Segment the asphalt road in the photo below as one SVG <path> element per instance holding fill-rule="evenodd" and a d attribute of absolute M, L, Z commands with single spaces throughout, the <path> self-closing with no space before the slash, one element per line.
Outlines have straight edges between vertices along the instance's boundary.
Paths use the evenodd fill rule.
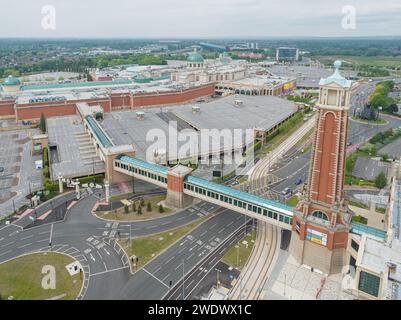
<path fill-rule="evenodd" d="M 178 242 L 159 255 L 144 267 L 134 274 L 122 291 L 120 298 L 125 299 L 153 299 L 158 300 L 163 298 L 170 290 L 170 280 L 173 285 L 182 281 L 183 275 L 188 273 L 192 269 L 203 259 L 209 256 L 209 254 L 220 250 L 226 245 L 225 240 L 230 237 L 243 226 L 246 218 L 242 215 L 229 210 L 225 210 L 206 221 L 199 227 L 188 234 L 183 240 Z M 184 280 L 187 284 L 186 287 L 189 288 L 196 283 L 196 279 Z"/>
<path fill-rule="evenodd" d="M 0 263 L 27 253 L 41 251 L 52 251 L 70 254 L 81 262 L 85 275 L 85 281 L 82 299 L 109 299 L 118 298 L 122 288 L 127 287 L 127 282 L 131 277 L 127 258 L 114 242 L 119 232 L 121 236 L 128 234 L 130 228 L 133 236 L 141 236 L 166 231 L 191 222 L 203 216 L 216 209 L 216 206 L 203 202 L 181 212 L 155 220 L 128 222 L 110 222 L 101 220 L 95 217 L 90 213 L 97 200 L 93 194 L 82 199 L 69 210 L 65 221 L 24 229 L 17 224 L 19 223 L 0 226 Z M 56 200 L 63 206 L 64 199 Z M 203 232 L 201 227 L 198 232 Z M 56 201 L 52 204 L 56 207 Z M 216 232 L 221 231 L 217 227 Z M 124 298 L 131 298 L 129 295 Z"/>
<path fill-rule="evenodd" d="M 248 230 L 249 231 L 251 227 L 251 219 L 247 219 L 247 223 L 242 223 L 239 228 L 224 240 L 219 247 L 219 248 L 212 253 L 205 259 L 199 263 L 185 276 L 184 280 L 177 284 L 165 295 L 164 299 L 169 300 L 182 300 L 184 296 L 187 299 L 200 298 L 201 293 L 206 293 L 204 289 L 205 287 L 210 288 L 210 284 L 215 278 L 217 282 L 216 272 L 223 272 L 222 268 L 217 271 L 216 268 L 228 250 L 242 239 Z M 226 269 L 224 274 L 228 273 Z"/>

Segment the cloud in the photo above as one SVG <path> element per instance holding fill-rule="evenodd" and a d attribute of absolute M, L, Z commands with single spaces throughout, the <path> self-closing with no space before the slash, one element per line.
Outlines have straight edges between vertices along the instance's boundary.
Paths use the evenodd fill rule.
<path fill-rule="evenodd" d="M 15 0 L 10 2 L 0 10 L 0 37 L 167 37 L 171 38 L 186 37 L 244 37 L 251 36 L 258 37 L 281 36 L 326 36 L 351 34 L 340 27 L 343 16 L 342 8 L 348 4 L 356 8 L 357 28 L 352 31 L 352 35 L 401 35 L 401 2 L 397 0 L 338 0 L 334 1 L 310 0 L 146 0 L 34 0 Z M 41 6 L 51 4 L 56 8 L 57 29 L 53 30 L 42 30 L 41 25 Z"/>

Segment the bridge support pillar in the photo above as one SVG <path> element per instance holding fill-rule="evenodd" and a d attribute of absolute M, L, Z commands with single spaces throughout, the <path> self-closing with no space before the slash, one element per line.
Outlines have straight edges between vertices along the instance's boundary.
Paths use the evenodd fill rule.
<path fill-rule="evenodd" d="M 186 176 L 191 174 L 192 170 L 191 168 L 186 167 L 182 165 L 178 165 L 168 171 L 167 178 L 168 181 L 167 186 L 167 190 L 166 205 L 177 208 L 183 208 L 188 206 L 192 204 L 193 198 L 183 192 L 184 188 L 184 180 Z"/>
<path fill-rule="evenodd" d="M 106 202 L 109 203 L 110 199 L 110 185 L 108 181 L 105 181 L 105 194 Z"/>
<path fill-rule="evenodd" d="M 63 185 L 62 176 L 58 176 L 59 186 L 59 192 L 60 194 L 63 193 Z"/>

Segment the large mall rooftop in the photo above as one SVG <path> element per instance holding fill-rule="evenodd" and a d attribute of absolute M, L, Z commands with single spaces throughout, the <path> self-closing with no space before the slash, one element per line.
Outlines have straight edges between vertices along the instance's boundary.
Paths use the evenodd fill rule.
<path fill-rule="evenodd" d="M 177 121 L 178 130 L 195 128 L 195 130 L 208 129 L 250 129 L 257 128 L 267 131 L 286 119 L 296 112 L 296 106 L 291 102 L 277 97 L 267 96 L 242 96 L 229 96 L 224 98 L 216 99 L 206 103 L 173 106 L 158 108 L 140 109 L 143 114 L 143 120 L 138 119 L 137 110 L 125 110 L 106 113 L 101 125 L 116 145 L 125 144 L 134 144 L 138 158 L 145 159 L 147 149 L 150 155 L 152 151 L 150 147 L 154 141 L 147 141 L 146 137 L 150 130 L 160 129 L 168 136 L 168 120 Z M 179 146 L 186 142 L 183 137 L 183 142 L 179 142 Z M 199 150 L 203 155 L 207 150 Z"/>

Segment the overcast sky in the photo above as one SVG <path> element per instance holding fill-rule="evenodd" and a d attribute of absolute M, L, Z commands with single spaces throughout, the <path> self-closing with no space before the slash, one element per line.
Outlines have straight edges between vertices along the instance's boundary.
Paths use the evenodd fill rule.
<path fill-rule="evenodd" d="M 33 0 L 0 0 L 0 37 L 79 37 L 158 38 L 204 37 L 208 38 L 219 37 L 267 37 L 300 36 L 368 36 L 401 35 L 401 0 L 233 0 Z M 44 5 L 53 5 L 56 13 L 56 29 L 42 29 L 43 15 L 41 11 Z M 356 11 L 356 29 L 342 29 L 343 6 L 354 6 Z"/>

